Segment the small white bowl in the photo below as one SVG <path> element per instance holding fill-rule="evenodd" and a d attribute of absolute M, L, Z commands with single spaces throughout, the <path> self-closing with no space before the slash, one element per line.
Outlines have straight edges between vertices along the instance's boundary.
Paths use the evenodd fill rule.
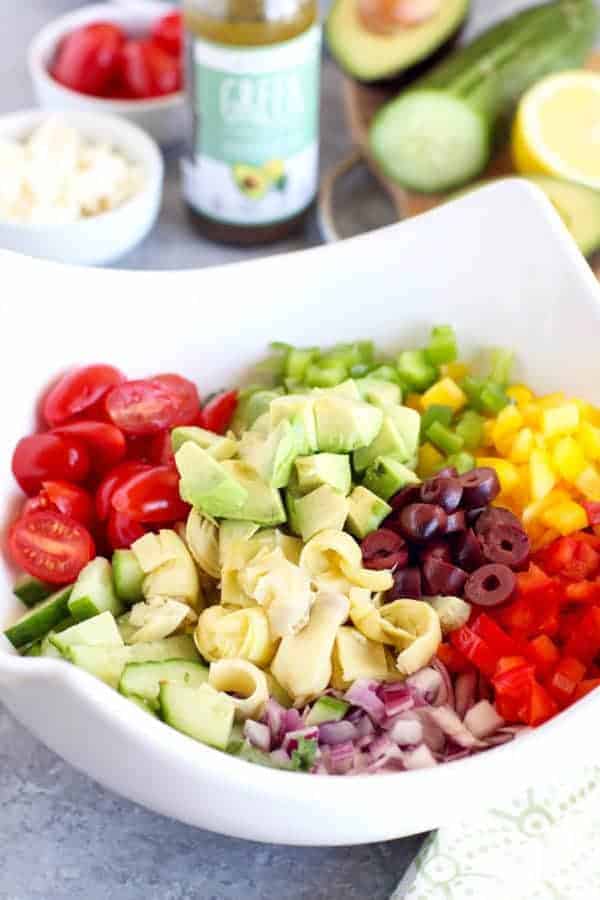
<path fill-rule="evenodd" d="M 97 4 L 81 8 L 54 20 L 38 32 L 30 44 L 28 52 L 28 67 L 37 99 L 41 106 L 51 109 L 73 109 L 120 115 L 149 132 L 162 146 L 173 145 L 183 140 L 185 125 L 185 105 L 183 92 L 148 100 L 119 100 L 98 98 L 77 92 L 63 86 L 50 75 L 49 68 L 61 39 L 78 27 L 97 21 L 110 21 L 122 27 L 129 36 L 146 36 L 153 22 L 174 8 L 167 3 L 148 1 L 118 5 Z"/>
<path fill-rule="evenodd" d="M 143 239 L 155 223 L 160 208 L 164 170 L 162 156 L 156 143 L 139 128 L 117 117 L 88 111 L 68 110 L 60 113 L 61 119 L 95 142 L 108 142 L 122 153 L 130 162 L 137 163 L 143 170 L 144 181 L 140 191 L 114 210 L 67 224 L 23 224 L 0 220 L 0 248 L 16 251 L 34 257 L 79 265 L 99 265 L 113 261 L 127 253 Z M 39 109 L 0 116 L 0 138 L 22 140 L 52 114 Z"/>

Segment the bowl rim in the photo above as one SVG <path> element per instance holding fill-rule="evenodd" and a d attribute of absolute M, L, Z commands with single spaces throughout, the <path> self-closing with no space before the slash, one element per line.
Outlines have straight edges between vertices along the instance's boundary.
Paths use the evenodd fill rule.
<path fill-rule="evenodd" d="M 92 223 L 105 223 L 142 201 L 159 183 L 161 192 L 164 175 L 164 161 L 157 142 L 142 128 L 134 123 L 115 114 L 83 109 L 73 109 L 53 110 L 34 107 L 0 115 L 0 139 L 4 137 L 3 126 L 13 121 L 17 126 L 22 119 L 24 131 L 28 131 L 47 120 L 55 118 L 64 119 L 67 124 L 72 124 L 88 139 L 86 119 L 91 127 L 92 122 L 108 124 L 125 139 L 115 139 L 112 143 L 129 161 L 143 166 L 146 171 L 144 180 L 139 190 L 114 209 L 104 211 L 93 216 L 83 217 L 74 222 L 60 223 L 36 223 L 14 222 L 0 218 L 0 229 L 13 229 L 17 232 L 42 233 L 50 231 L 54 234 L 79 229 L 83 226 L 94 227 Z M 143 155 L 131 151 L 133 142 L 143 149 Z M 81 124 L 74 120 L 84 120 Z"/>
<path fill-rule="evenodd" d="M 97 97 L 79 92 L 65 86 L 52 77 L 47 67 L 48 59 L 54 52 L 60 40 L 74 28 L 97 20 L 112 21 L 118 24 L 125 24 L 134 16 L 144 17 L 150 24 L 159 13 L 165 14 L 170 11 L 178 8 L 175 4 L 161 0 L 135 0 L 121 5 L 96 4 L 80 7 L 52 20 L 35 33 L 27 48 L 27 63 L 31 79 L 44 83 L 65 98 L 76 98 L 82 103 L 89 103 L 90 107 L 96 107 L 98 111 L 110 111 L 124 114 L 137 112 L 141 114 L 145 112 L 161 110 L 184 104 L 185 90 L 154 98 L 134 100 Z"/>

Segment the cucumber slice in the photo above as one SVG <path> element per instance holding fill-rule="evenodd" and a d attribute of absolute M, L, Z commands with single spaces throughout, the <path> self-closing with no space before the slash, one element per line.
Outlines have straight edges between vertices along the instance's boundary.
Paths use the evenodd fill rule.
<path fill-rule="evenodd" d="M 148 662 L 157 661 L 180 660 L 195 662 L 200 662 L 200 658 L 192 637 L 188 635 L 176 635 L 159 640 L 131 645 L 128 647 L 129 655 L 128 662 Z"/>
<path fill-rule="evenodd" d="M 66 658 L 76 666 L 85 670 L 117 690 L 122 673 L 127 662 L 129 648 L 113 646 L 92 646 L 81 644 L 76 644 L 67 647 L 65 653 Z"/>
<path fill-rule="evenodd" d="M 145 576 L 132 550 L 115 550 L 112 559 L 112 571 L 115 591 L 118 598 L 127 605 L 143 600 L 142 584 Z"/>
<path fill-rule="evenodd" d="M 24 656 L 33 656 L 31 657 L 41 656 L 41 641 L 37 641 L 26 650 L 22 652 Z"/>
<path fill-rule="evenodd" d="M 91 618 L 107 611 L 116 616 L 123 611 L 121 602 L 117 597 L 114 590 L 110 563 L 102 557 L 97 557 L 82 569 L 74 586 L 69 602 L 69 610 L 74 619 L 81 621 Z"/>
<path fill-rule="evenodd" d="M 13 589 L 14 594 L 29 608 L 33 607 L 50 596 L 55 591 L 54 587 L 30 575 L 25 573 L 17 579 Z"/>
<path fill-rule="evenodd" d="M 184 684 L 190 687 L 195 687 L 208 681 L 209 669 L 198 662 L 173 659 L 163 662 L 128 663 L 125 667 L 119 683 L 119 691 L 126 696 L 135 696 L 146 701 L 152 709 L 158 709 L 158 701 L 161 682 Z"/>
<path fill-rule="evenodd" d="M 183 666 L 199 665 L 198 658 L 192 639 L 185 636 L 177 636 L 159 641 L 128 646 L 112 644 L 72 642 L 64 646 L 63 654 L 69 661 L 99 678 L 113 688 L 117 689 L 127 665 L 164 665 L 166 661 L 176 660 Z M 85 625 L 95 620 L 88 620 Z M 194 656 L 190 657 L 193 650 Z"/>
<path fill-rule="evenodd" d="M 50 632 L 47 636 L 42 639 L 40 646 L 40 656 L 45 658 L 60 659 L 64 659 L 61 653 L 51 642 L 51 638 L 56 632 Z"/>
<path fill-rule="evenodd" d="M 133 703 L 145 712 L 156 718 L 158 718 L 157 714 L 151 706 L 144 700 L 138 697 L 132 695 L 127 697 L 128 700 Z"/>
<path fill-rule="evenodd" d="M 318 699 L 314 704 L 306 720 L 306 725 L 318 725 L 325 722 L 334 722 L 342 720 L 349 708 L 350 704 L 345 701 L 327 695 Z"/>
<path fill-rule="evenodd" d="M 270 768 L 279 769 L 292 769 L 292 763 L 276 762 L 271 755 L 251 745 L 245 740 L 238 749 L 228 751 L 232 755 L 247 762 Z"/>
<path fill-rule="evenodd" d="M 19 649 L 43 637 L 68 616 L 68 604 L 72 589 L 71 585 L 54 593 L 41 603 L 27 612 L 14 624 L 5 630 L 4 634 L 15 648 Z"/>
<path fill-rule="evenodd" d="M 198 687 L 190 687 L 185 684 L 160 684 L 159 697 L 160 708 L 163 720 L 177 730 L 202 743 L 224 750 L 229 744 L 234 718 L 235 708 L 234 701 L 227 694 L 217 691 L 208 684 L 203 684 Z"/>
<path fill-rule="evenodd" d="M 60 652 L 63 656 L 67 655 L 68 648 L 75 645 L 123 647 L 124 644 L 112 613 L 106 612 L 68 628 L 64 631 L 50 636 L 50 641 Z"/>

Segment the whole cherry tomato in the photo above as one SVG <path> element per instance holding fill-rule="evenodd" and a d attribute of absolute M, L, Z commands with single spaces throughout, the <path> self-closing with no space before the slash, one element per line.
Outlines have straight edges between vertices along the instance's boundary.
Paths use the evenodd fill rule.
<path fill-rule="evenodd" d="M 38 495 L 27 500 L 23 506 L 22 517 L 30 513 L 41 510 L 48 510 L 60 513 L 78 522 L 89 529 L 95 520 L 94 504 L 90 494 L 78 485 L 71 484 L 65 481 L 45 481 Z"/>
<path fill-rule="evenodd" d="M 109 471 L 98 486 L 95 499 L 96 513 L 99 520 L 103 521 L 109 518 L 112 508 L 111 502 L 113 493 L 118 487 L 126 482 L 132 476 L 151 469 L 150 465 L 133 460 L 124 462 Z"/>
<path fill-rule="evenodd" d="M 132 476 L 115 490 L 112 496 L 112 505 L 116 511 L 122 513 L 134 521 L 148 523 L 166 523 L 186 517 L 190 507 L 179 496 L 179 473 L 171 467 L 159 466 Z"/>
<path fill-rule="evenodd" d="M 33 576 L 53 584 L 66 584 L 73 581 L 85 565 L 94 557 L 95 549 L 92 537 L 84 526 L 62 514 L 47 510 L 40 510 L 18 519 L 11 528 L 9 534 L 9 547 L 13 561 L 21 568 Z"/>
<path fill-rule="evenodd" d="M 59 46 L 56 58 L 51 68 L 51 74 L 59 82 L 74 91 L 95 96 L 103 96 L 115 75 L 118 68 L 120 51 L 125 39 L 123 31 L 116 25 L 106 22 L 96 22 L 75 29 L 63 39 Z"/>
<path fill-rule="evenodd" d="M 83 420 L 58 426 L 52 432 L 64 436 L 70 436 L 78 439 L 85 444 L 88 450 L 92 467 L 96 473 L 102 473 L 114 466 L 125 457 L 127 447 L 124 435 L 116 426 L 106 422 L 87 420 Z"/>
<path fill-rule="evenodd" d="M 202 408 L 201 417 L 201 423 L 203 427 L 218 434 L 223 434 L 227 429 L 233 417 L 237 406 L 238 396 L 237 390 L 231 390 L 231 391 L 219 393 L 209 400 L 206 405 Z"/>
<path fill-rule="evenodd" d="M 183 17 L 181 11 L 175 11 L 165 15 L 157 20 L 154 24 L 151 31 L 151 38 L 153 42 L 170 55 L 178 58 L 181 56 L 183 47 Z"/>
<path fill-rule="evenodd" d="M 111 388 L 125 380 L 123 374 L 115 368 L 109 365 L 99 364 L 76 369 L 69 372 L 62 376 L 56 384 L 49 390 L 44 399 L 42 409 L 44 418 L 48 425 L 52 427 L 61 424 L 91 408 Z"/>
<path fill-rule="evenodd" d="M 165 374 L 148 379 L 126 382 L 113 388 L 106 398 L 106 409 L 113 423 L 128 435 L 151 435 L 178 425 L 190 424 L 196 420 L 200 409 L 198 391 L 193 383 L 177 375 Z"/>
<path fill-rule="evenodd" d="M 36 494 L 41 488 L 43 482 L 59 480 L 78 483 L 85 480 L 90 470 L 90 461 L 88 452 L 84 444 L 79 440 L 69 436 L 63 437 L 50 433 L 32 435 L 21 439 L 17 444 L 12 457 L 12 470 L 15 478 L 24 492 L 30 495 Z"/>
<path fill-rule="evenodd" d="M 119 512 L 113 509 L 108 520 L 107 535 L 110 544 L 113 550 L 120 549 L 127 549 L 138 539 L 146 533 L 146 529 L 138 522 Z"/>
<path fill-rule="evenodd" d="M 120 56 L 120 79 L 127 95 L 132 98 L 147 99 L 170 94 L 179 91 L 182 85 L 181 62 L 153 42 L 146 40 L 128 40 L 123 46 Z"/>

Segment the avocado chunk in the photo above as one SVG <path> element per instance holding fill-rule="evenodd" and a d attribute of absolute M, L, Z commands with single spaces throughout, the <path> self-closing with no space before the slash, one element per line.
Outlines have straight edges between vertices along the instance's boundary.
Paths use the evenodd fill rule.
<path fill-rule="evenodd" d="M 350 75 L 362 81 L 369 82 L 393 78 L 444 49 L 459 31 L 468 13 L 470 0 L 443 0 L 437 12 L 420 24 L 410 27 L 400 26 L 391 33 L 380 33 L 369 30 L 361 18 L 356 0 L 335 0 L 326 22 L 326 36 L 330 51 L 341 67 Z"/>
<path fill-rule="evenodd" d="M 327 393 L 315 396 L 314 407 L 318 448 L 321 452 L 348 453 L 361 447 L 365 447 L 372 443 L 380 430 L 383 420 L 383 413 L 379 409 L 364 402 L 353 400 L 342 395 Z"/>
<path fill-rule="evenodd" d="M 355 537 L 360 540 L 378 528 L 384 519 L 392 512 L 392 508 L 382 499 L 364 486 L 356 486 L 349 497 L 349 510 L 345 528 Z"/>
<path fill-rule="evenodd" d="M 254 200 L 259 200 L 263 198 L 271 186 L 270 178 L 260 168 L 245 164 L 235 164 L 232 168 L 232 173 L 236 184 L 239 190 L 246 196 Z"/>
<path fill-rule="evenodd" d="M 256 470 L 263 480 L 273 487 L 281 488 L 286 486 L 290 478 L 292 467 L 300 449 L 304 442 L 304 432 L 302 426 L 284 420 L 265 438 L 252 431 L 245 432 L 240 441 L 239 450 L 240 459 Z"/>
<path fill-rule="evenodd" d="M 589 256 L 600 248 L 600 192 L 584 186 L 550 177 L 531 175 L 526 178 L 542 189 L 559 214 L 584 255 Z"/>
<path fill-rule="evenodd" d="M 202 428 L 194 426 L 182 426 L 174 428 L 171 434 L 171 441 L 174 454 L 188 441 L 195 443 L 216 459 L 219 460 L 232 458 L 237 450 L 237 442 L 231 438 L 221 436 Z"/>
<path fill-rule="evenodd" d="M 367 469 L 379 456 L 392 456 L 403 462 L 407 462 L 410 456 L 401 434 L 392 418 L 386 414 L 382 426 L 375 440 L 367 447 L 360 448 L 353 453 L 353 466 L 358 473 Z"/>
<path fill-rule="evenodd" d="M 348 499 L 328 485 L 322 486 L 295 501 L 295 513 L 299 532 L 304 542 L 308 541 L 318 532 L 327 529 L 342 530 L 348 513 Z"/>
<path fill-rule="evenodd" d="M 230 460 L 221 464 L 228 476 L 238 484 L 245 492 L 246 498 L 241 506 L 234 511 L 230 512 L 227 518 L 255 523 L 265 526 L 272 526 L 281 524 L 286 521 L 285 510 L 278 490 L 262 480 L 255 470 L 242 461 Z"/>
<path fill-rule="evenodd" d="M 383 409 L 389 406 L 400 404 L 402 399 L 402 392 L 400 386 L 392 382 L 366 376 L 366 377 L 356 380 L 356 384 L 359 390 L 361 398 L 368 402 Z"/>
<path fill-rule="evenodd" d="M 284 419 L 303 429 L 303 441 L 298 454 L 305 455 L 315 452 L 318 448 L 314 403 L 316 399 L 311 395 L 290 394 L 285 396 L 275 398 L 270 404 L 269 410 L 271 430 L 275 429 Z"/>
<path fill-rule="evenodd" d="M 406 466 L 393 457 L 384 456 L 378 458 L 366 471 L 364 481 L 365 487 L 386 501 L 402 488 L 408 485 L 421 483 L 419 477 Z"/>
<path fill-rule="evenodd" d="M 321 453 L 297 458 L 295 462 L 298 489 L 300 494 L 306 494 L 325 484 L 345 495 L 349 493 L 351 486 L 351 470 L 349 457 L 343 454 Z"/>
<path fill-rule="evenodd" d="M 232 517 L 243 508 L 248 496 L 247 491 L 225 468 L 225 462 L 218 462 L 205 450 L 192 441 L 186 441 L 175 455 L 176 464 L 181 477 L 180 492 L 182 498 L 207 515 L 213 517 Z"/>
<path fill-rule="evenodd" d="M 266 413 L 268 413 L 271 401 L 284 394 L 284 388 L 267 389 L 258 387 L 253 387 L 240 392 L 235 413 L 231 423 L 231 430 L 239 437 L 245 431 L 253 427 L 255 422 Z"/>

